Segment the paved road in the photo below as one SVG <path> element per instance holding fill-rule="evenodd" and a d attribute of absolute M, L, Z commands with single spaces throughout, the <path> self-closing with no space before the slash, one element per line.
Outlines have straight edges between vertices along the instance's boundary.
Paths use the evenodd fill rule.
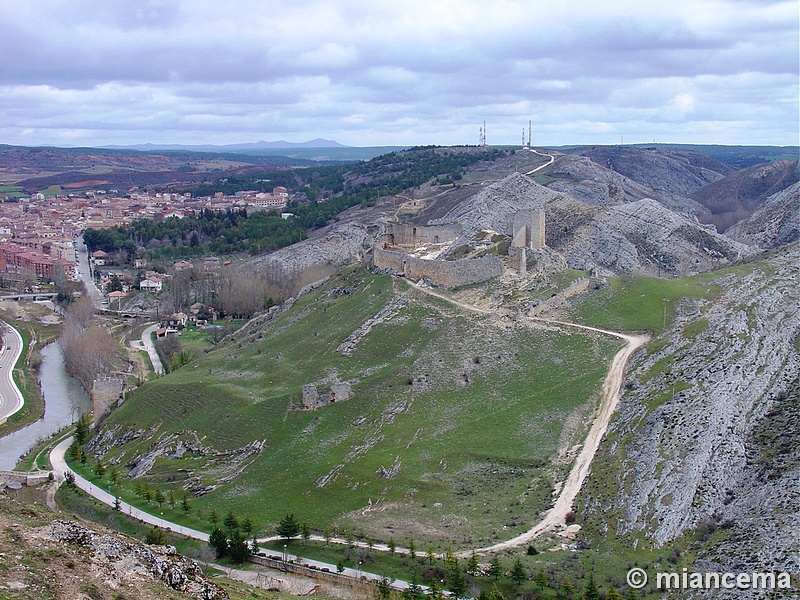
<path fill-rule="evenodd" d="M 120 511 L 133 517 L 143 522 L 157 526 L 193 539 L 208 542 L 209 534 L 168 521 L 162 517 L 145 512 L 125 502 L 120 501 Z M 50 454 L 50 462 L 57 481 L 63 481 L 67 472 L 71 472 L 65 460 L 65 454 L 74 439 L 70 436 L 62 441 L 54 447 Z M 73 472 L 75 485 L 100 501 L 110 506 L 114 506 L 116 498 L 107 491 Z M 286 559 L 290 561 L 301 561 L 304 566 L 315 566 L 321 569 L 326 568 L 333 573 L 337 572 L 336 565 L 314 560 L 299 557 L 286 553 Z M 364 577 L 368 580 L 381 580 L 380 576 L 357 569 L 346 568 L 342 574 L 355 578 Z M 408 582 L 395 580 L 392 585 L 397 589 L 403 589 L 409 586 Z M 282 554 L 277 551 L 265 548 L 259 548 L 268 555 Z"/>
<path fill-rule="evenodd" d="M 162 517 L 145 512 L 125 502 L 120 502 L 120 510 L 125 513 L 143 522 L 165 528 L 191 538 L 203 541 L 208 541 L 208 534 L 197 530 L 166 521 Z M 54 447 L 50 454 L 50 461 L 57 481 L 63 481 L 66 473 L 70 470 L 64 458 L 66 452 L 73 440 L 72 435 Z M 107 505 L 114 506 L 116 498 L 107 491 L 90 482 L 77 474 L 73 473 L 76 486 Z"/>
<path fill-rule="evenodd" d="M 97 309 L 103 309 L 102 301 L 103 297 L 100 291 L 95 284 L 92 278 L 92 273 L 89 262 L 88 251 L 81 235 L 77 242 L 76 254 L 78 259 L 78 268 L 80 276 L 86 287 L 88 295 Z"/>
<path fill-rule="evenodd" d="M 156 331 L 160 326 L 157 324 L 153 324 L 143 330 L 140 340 L 131 341 L 131 346 L 138 350 L 146 351 L 153 366 L 155 372 L 159 375 L 164 375 L 164 367 L 156 350 L 152 340 L 152 333 Z"/>
<path fill-rule="evenodd" d="M 24 399 L 21 392 L 13 378 L 13 369 L 22 352 L 23 341 L 19 332 L 8 324 L 0 321 L 0 326 L 3 330 L 3 342 L 0 351 L 0 424 L 5 423 L 10 416 L 21 410 L 24 404 Z"/>

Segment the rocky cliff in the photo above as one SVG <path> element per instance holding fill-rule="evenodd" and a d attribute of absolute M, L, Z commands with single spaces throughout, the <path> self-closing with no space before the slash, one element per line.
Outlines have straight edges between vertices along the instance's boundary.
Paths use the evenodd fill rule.
<path fill-rule="evenodd" d="M 800 276 L 800 246 L 796 244 L 773 253 L 770 258 L 723 273 L 711 281 L 711 300 L 686 300 L 669 331 L 657 337 L 633 361 L 619 409 L 592 467 L 592 474 L 582 492 L 579 513 L 589 528 L 607 535 L 643 537 L 660 548 L 692 530 L 705 540 L 718 526 L 730 530 L 721 542 L 703 549 L 703 567 L 716 566 L 721 570 L 787 570 L 797 573 L 800 569 L 800 434 L 797 426 L 800 415 L 800 288 L 795 284 Z"/>
<path fill-rule="evenodd" d="M 675 213 L 654 200 L 646 199 L 604 209 L 589 206 L 568 198 L 559 198 L 547 204 L 547 244 L 565 255 L 571 267 L 586 270 L 597 269 L 603 273 L 626 274 L 638 273 L 659 276 L 678 276 L 715 269 L 752 253 L 749 247 L 729 239 L 699 224 L 696 220 Z"/>
<path fill-rule="evenodd" d="M 769 197 L 763 206 L 756 210 L 753 215 L 733 226 L 724 233 L 728 236 L 745 244 L 755 245 L 764 248 L 773 248 L 800 240 L 800 183 L 796 183 L 782 191 Z"/>

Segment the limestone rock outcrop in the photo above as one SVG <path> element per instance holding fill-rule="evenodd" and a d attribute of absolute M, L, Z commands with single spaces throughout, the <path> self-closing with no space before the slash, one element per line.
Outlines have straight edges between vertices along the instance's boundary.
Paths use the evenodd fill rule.
<path fill-rule="evenodd" d="M 800 181 L 780 192 L 769 197 L 765 203 L 750 217 L 736 224 L 725 232 L 727 236 L 740 242 L 755 245 L 765 249 L 773 248 L 800 240 Z"/>

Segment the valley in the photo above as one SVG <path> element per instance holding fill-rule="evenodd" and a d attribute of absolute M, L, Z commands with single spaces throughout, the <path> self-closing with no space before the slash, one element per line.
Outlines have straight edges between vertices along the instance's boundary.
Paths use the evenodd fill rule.
<path fill-rule="evenodd" d="M 292 514 L 309 530 L 309 540 L 292 540 L 292 552 L 359 570 L 366 560 L 374 573 L 434 583 L 443 557 L 519 562 L 531 575 L 543 570 L 550 581 L 542 597 L 555 597 L 568 578 L 584 589 L 593 576 L 608 590 L 621 590 L 630 564 L 668 564 L 674 568 L 799 570 L 795 524 L 800 512 L 795 431 L 800 325 L 797 162 L 781 161 L 745 169 L 686 149 L 588 147 L 574 150 L 501 151 L 477 155 L 475 149 L 418 148 L 342 171 L 343 201 L 300 242 L 211 268 L 186 261 L 184 276 L 164 263 L 164 293 L 129 293 L 101 318 L 124 338 L 140 337 L 147 323 L 126 324 L 122 312 L 175 315 L 201 299 L 214 309 L 213 287 L 258 278 L 270 289 L 287 286 L 284 301 L 260 305 L 249 319 L 217 318 L 216 330 L 171 325 L 177 343 L 162 359 L 169 372 L 159 377 L 142 355 L 123 401 L 97 427 L 90 439 L 66 456 L 71 469 L 115 497 L 163 519 L 209 534 L 224 515 L 246 516 L 259 539 L 271 538 L 284 516 Z M 733 188 L 741 192 L 729 212 L 716 203 Z M 723 232 L 709 223 L 735 213 L 737 224 Z M 477 592 L 489 579 L 466 573 Z M 161 261 L 143 247 L 137 260 Z M 360 202 L 347 189 L 371 190 Z M 402 190 L 380 186 L 387 182 L 407 182 Z M 650 586 L 643 597 L 662 597 Z M 329 549 L 330 537 L 344 543 Z"/>

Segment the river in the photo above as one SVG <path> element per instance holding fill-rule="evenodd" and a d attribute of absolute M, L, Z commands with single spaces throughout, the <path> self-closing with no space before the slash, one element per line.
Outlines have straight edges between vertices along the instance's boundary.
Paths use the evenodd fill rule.
<path fill-rule="evenodd" d="M 91 410 L 92 406 L 90 398 L 77 381 L 66 372 L 61 351 L 57 343 L 51 343 L 41 349 L 42 362 L 39 372 L 39 379 L 45 402 L 45 413 L 44 417 L 25 427 L 0 438 L 0 470 L 12 470 L 19 459 L 38 443 L 48 438 L 61 429 L 75 422 L 82 414 Z"/>

